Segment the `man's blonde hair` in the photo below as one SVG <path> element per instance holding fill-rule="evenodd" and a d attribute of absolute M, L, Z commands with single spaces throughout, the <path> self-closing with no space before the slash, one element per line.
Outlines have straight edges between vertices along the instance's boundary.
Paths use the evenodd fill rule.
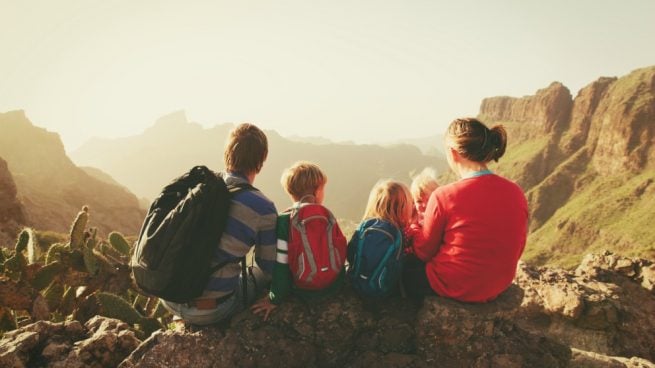
<path fill-rule="evenodd" d="M 234 172 L 246 175 L 253 173 L 259 173 L 268 154 L 268 145 L 267 138 L 263 131 L 254 125 L 247 123 L 236 126 L 230 133 L 226 145 L 224 153 L 224 161 L 227 172 Z"/>
<path fill-rule="evenodd" d="M 363 219 L 379 218 L 390 222 L 401 229 L 407 225 L 411 220 L 413 208 L 413 201 L 409 189 L 405 184 L 391 180 L 381 180 L 373 188 L 370 193 L 368 201 Z"/>
<path fill-rule="evenodd" d="M 410 191 L 412 196 L 414 200 L 418 200 L 425 194 L 430 194 L 438 188 L 437 175 L 436 171 L 433 168 L 425 167 L 418 175 L 414 176 L 410 187 Z"/>
<path fill-rule="evenodd" d="M 310 195 L 315 195 L 316 191 L 327 182 L 327 177 L 321 169 L 316 164 L 305 161 L 298 161 L 284 171 L 281 178 L 281 183 L 286 192 L 295 200 L 300 200 L 302 197 Z"/>

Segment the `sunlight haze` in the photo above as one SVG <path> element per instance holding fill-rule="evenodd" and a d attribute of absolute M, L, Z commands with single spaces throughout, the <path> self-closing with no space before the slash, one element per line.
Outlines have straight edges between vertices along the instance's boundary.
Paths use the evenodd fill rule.
<path fill-rule="evenodd" d="M 220 123 L 249 121 L 283 135 L 320 136 L 339 141 L 382 142 L 439 134 L 454 117 L 477 114 L 480 102 L 485 97 L 501 95 L 522 96 L 560 80 L 575 95 L 578 89 L 600 76 L 618 76 L 640 67 L 655 64 L 655 49 L 648 41 L 655 33 L 655 1 L 557 1 L 545 2 L 523 1 L 452 2 L 436 1 L 160 1 L 0 1 L 0 112 L 23 108 L 34 123 L 60 134 L 69 152 L 93 137 L 117 137 L 140 133 L 161 116 L 183 108 L 191 120 L 207 126 Z"/>

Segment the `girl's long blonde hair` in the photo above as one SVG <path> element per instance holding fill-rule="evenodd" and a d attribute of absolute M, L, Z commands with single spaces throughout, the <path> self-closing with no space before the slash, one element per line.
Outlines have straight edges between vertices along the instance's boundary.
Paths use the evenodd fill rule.
<path fill-rule="evenodd" d="M 413 203 L 409 188 L 405 184 L 391 180 L 381 180 L 373 188 L 370 193 L 363 220 L 374 218 L 379 218 L 390 222 L 401 229 L 408 225 L 412 217 Z"/>

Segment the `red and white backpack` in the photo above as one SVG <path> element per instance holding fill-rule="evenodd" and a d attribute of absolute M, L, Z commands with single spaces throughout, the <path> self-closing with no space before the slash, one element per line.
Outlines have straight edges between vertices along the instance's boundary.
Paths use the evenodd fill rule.
<path fill-rule="evenodd" d="M 325 288 L 337 279 L 345 263 L 347 248 L 347 241 L 342 233 L 334 216 L 328 209 L 321 205 L 310 203 L 302 203 L 291 210 L 288 247 L 289 266 L 292 273 L 295 285 L 301 289 L 318 290 Z"/>

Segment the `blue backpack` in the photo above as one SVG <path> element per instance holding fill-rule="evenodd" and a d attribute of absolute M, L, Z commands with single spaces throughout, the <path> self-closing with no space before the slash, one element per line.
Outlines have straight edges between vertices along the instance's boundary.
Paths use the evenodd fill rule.
<path fill-rule="evenodd" d="M 381 219 L 370 219 L 362 222 L 350 241 L 349 250 L 351 263 L 348 273 L 352 286 L 359 294 L 374 297 L 388 296 L 398 288 L 404 258 L 403 245 L 403 237 L 401 231 L 395 226 L 389 222 Z"/>

